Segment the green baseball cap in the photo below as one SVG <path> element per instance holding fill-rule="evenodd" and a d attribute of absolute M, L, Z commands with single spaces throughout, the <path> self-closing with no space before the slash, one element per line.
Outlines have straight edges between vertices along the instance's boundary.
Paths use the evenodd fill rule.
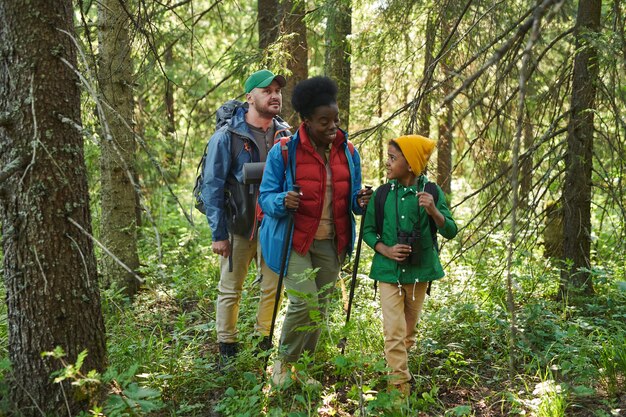
<path fill-rule="evenodd" d="M 247 94 L 251 92 L 254 88 L 264 88 L 270 85 L 275 79 L 281 87 L 284 87 L 286 84 L 286 80 L 284 76 L 280 75 L 276 75 L 267 69 L 263 69 L 256 72 L 249 76 L 244 85 L 245 93 Z"/>

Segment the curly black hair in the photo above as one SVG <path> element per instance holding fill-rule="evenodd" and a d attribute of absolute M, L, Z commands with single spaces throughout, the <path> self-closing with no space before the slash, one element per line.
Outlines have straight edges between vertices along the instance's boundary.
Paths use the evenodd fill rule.
<path fill-rule="evenodd" d="M 329 105 L 337 103 L 338 85 L 331 79 L 324 76 L 317 76 L 299 82 L 294 88 L 291 99 L 292 106 L 299 114 L 302 119 L 309 118 L 317 107 Z"/>

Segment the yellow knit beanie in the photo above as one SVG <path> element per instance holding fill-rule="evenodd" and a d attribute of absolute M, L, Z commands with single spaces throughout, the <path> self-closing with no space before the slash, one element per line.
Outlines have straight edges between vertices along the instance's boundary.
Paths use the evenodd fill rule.
<path fill-rule="evenodd" d="M 436 146 L 436 141 L 419 135 L 404 135 L 393 140 L 397 143 L 415 175 L 419 175 L 423 172 L 432 153 Z"/>

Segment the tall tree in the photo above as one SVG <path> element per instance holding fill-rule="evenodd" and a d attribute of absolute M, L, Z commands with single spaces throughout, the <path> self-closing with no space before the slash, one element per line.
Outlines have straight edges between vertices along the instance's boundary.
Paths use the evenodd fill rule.
<path fill-rule="evenodd" d="M 324 69 L 325 74 L 336 81 L 339 87 L 338 104 L 341 116 L 341 125 L 343 129 L 349 130 L 350 98 L 351 55 L 350 44 L 348 38 L 351 33 L 352 27 L 352 9 L 351 0 L 332 0 L 328 3 L 327 22 L 325 34 L 326 51 Z"/>
<path fill-rule="evenodd" d="M 175 64 L 174 51 L 174 44 L 170 43 L 165 49 L 163 56 L 163 65 L 166 72 L 165 77 L 164 102 L 167 122 L 165 128 L 165 155 L 164 166 L 168 174 L 167 179 L 173 179 L 178 177 L 176 168 L 177 152 L 181 147 L 177 140 L 176 118 L 175 109 L 175 99 L 174 95 L 175 83 L 171 80 L 167 74 L 172 73 Z M 131 59 L 127 59 L 128 63 L 132 64 Z M 130 90 L 131 95 L 132 100 L 132 90 Z"/>
<path fill-rule="evenodd" d="M 35 0 L 27 7 L 19 0 L 0 1 L 0 46 L 3 58 L 0 63 L 0 164 L 3 168 L 0 208 L 9 335 L 9 355 L 12 365 L 12 401 L 24 416 L 59 415 L 76 415 L 82 407 L 76 391 L 80 389 L 67 383 L 54 384 L 50 374 L 60 367 L 55 360 L 41 354 L 60 346 L 67 352 L 67 361 L 75 361 L 81 350 L 89 351 L 81 369 L 103 371 L 105 367 L 105 336 L 91 232 L 91 223 L 81 127 L 80 92 L 76 68 L 72 1 L 68 0 Z"/>
<path fill-rule="evenodd" d="M 450 100 L 444 103 L 442 111 L 440 112 L 438 128 L 439 136 L 437 147 L 437 182 L 447 195 L 451 192 L 452 163 L 453 121 L 453 102 Z M 451 53 L 447 53 L 441 63 L 441 70 L 444 81 L 442 87 L 444 96 L 448 96 L 452 92 L 451 69 Z M 450 36 L 451 32 L 450 22 L 445 17 L 440 20 L 441 34 L 441 45 Z"/>
<path fill-rule="evenodd" d="M 565 295 L 570 286 L 580 289 L 587 293 L 593 292 L 592 280 L 588 271 L 590 267 L 591 225 L 591 184 L 594 125 L 594 108 L 598 75 L 597 50 L 592 39 L 600 30 L 601 0 L 579 0 L 575 33 L 576 39 L 576 55 L 574 61 L 570 115 L 567 134 L 566 176 L 562 194 L 564 215 L 563 236 L 563 256 L 568 263 L 561 272 L 561 295 Z"/>
<path fill-rule="evenodd" d="M 98 76 L 100 85 L 102 107 L 101 122 L 104 134 L 101 144 L 101 241 L 112 256 L 103 256 L 103 273 L 108 283 L 115 283 L 120 287 L 124 287 L 127 294 L 132 297 L 140 287 L 135 272 L 139 265 L 137 250 L 137 234 L 136 203 L 134 181 L 135 142 L 132 121 L 134 109 L 131 50 L 128 29 L 130 25 L 128 2 L 117 0 L 102 0 L 98 5 L 99 64 Z M 170 110 L 168 105 L 168 120 L 170 116 Z"/>
<path fill-rule="evenodd" d="M 259 35 L 259 48 L 264 50 L 266 49 L 277 40 L 279 33 L 279 26 L 278 22 L 279 14 L 279 0 L 258 0 L 257 7 Z"/>
<path fill-rule="evenodd" d="M 422 90 L 422 97 L 419 109 L 419 114 L 418 133 L 426 137 L 430 137 L 430 119 L 432 114 L 431 99 L 431 94 L 429 90 L 431 89 L 433 82 L 434 59 L 433 54 L 433 50 L 435 46 L 436 20 L 433 13 L 429 12 L 427 18 L 424 49 L 424 60 Z"/>
<path fill-rule="evenodd" d="M 290 75 L 287 79 L 287 84 L 283 91 L 283 107 L 282 114 L 287 122 L 293 126 L 298 126 L 299 122 L 299 118 L 291 104 L 291 97 L 293 89 L 298 82 L 308 77 L 308 50 L 306 24 L 304 18 L 306 13 L 304 0 L 282 0 L 280 6 L 282 21 L 281 37 L 283 37 L 288 57 L 286 66 Z"/>

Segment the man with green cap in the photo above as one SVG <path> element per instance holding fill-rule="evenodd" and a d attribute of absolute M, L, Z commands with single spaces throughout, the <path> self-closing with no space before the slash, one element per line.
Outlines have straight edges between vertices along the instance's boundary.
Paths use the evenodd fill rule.
<path fill-rule="evenodd" d="M 220 256 L 220 276 L 216 312 L 216 327 L 220 353 L 220 367 L 225 365 L 238 353 L 238 337 L 237 322 L 243 285 L 251 261 L 256 258 L 262 274 L 260 302 L 258 308 L 255 329 L 262 338 L 259 344 L 260 349 L 269 349 L 269 335 L 277 285 L 277 275 L 267 267 L 261 258 L 261 252 L 257 245 L 258 224 L 255 213 L 259 185 L 243 184 L 243 167 L 245 163 L 265 161 L 267 153 L 277 138 L 291 135 L 288 125 L 278 116 L 282 106 L 281 88 L 287 84 L 283 75 L 276 75 L 265 68 L 250 75 L 243 86 L 247 102 L 242 106 L 236 107 L 227 123 L 215 132 L 208 143 L 201 190 L 201 197 L 205 205 L 207 219 L 212 232 L 212 251 Z"/>

